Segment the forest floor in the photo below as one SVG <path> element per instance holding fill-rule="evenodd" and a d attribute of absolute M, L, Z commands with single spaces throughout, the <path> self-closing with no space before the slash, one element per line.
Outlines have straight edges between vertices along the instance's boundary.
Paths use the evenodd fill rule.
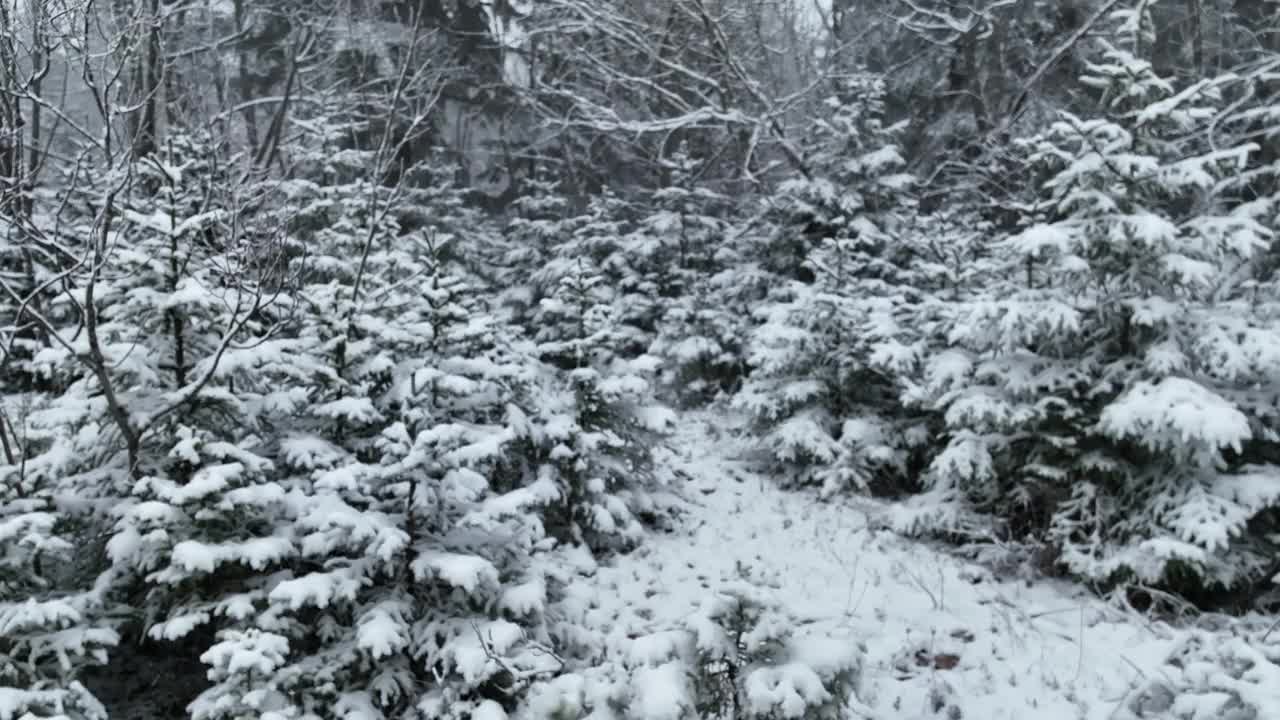
<path fill-rule="evenodd" d="M 615 603 L 607 632 L 616 638 L 636 637 L 687 617 L 713 587 L 747 578 L 764 588 L 807 632 L 862 645 L 858 712 L 873 720 L 1059 720 L 1280 718 L 1280 631 L 1271 634 L 1265 656 L 1258 650 L 1267 619 L 1233 620 L 1218 618 L 1211 630 L 1208 617 L 1182 626 L 1161 622 L 1109 603 L 1066 581 L 998 576 L 991 568 L 962 559 L 952 552 L 878 528 L 890 506 L 855 497 L 825 501 L 810 493 L 779 489 L 738 461 L 740 446 L 721 415 L 684 416 L 675 443 L 677 461 L 688 478 L 684 516 L 671 534 L 654 534 L 641 549 L 595 571 L 600 602 Z"/>

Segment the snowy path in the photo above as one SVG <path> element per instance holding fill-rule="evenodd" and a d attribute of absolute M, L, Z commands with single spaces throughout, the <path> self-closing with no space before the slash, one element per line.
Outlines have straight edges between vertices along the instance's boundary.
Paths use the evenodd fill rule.
<path fill-rule="evenodd" d="M 784 606 L 814 630 L 853 637 L 866 646 L 860 696 L 876 720 L 911 720 L 940 717 L 952 720 L 1097 720 L 1132 717 L 1122 708 L 1135 691 L 1160 675 L 1162 661 L 1183 633 L 1117 611 L 1065 584 L 994 580 L 989 571 L 886 531 L 867 529 L 877 506 L 856 501 L 822 503 L 809 494 L 779 490 L 733 461 L 730 443 L 711 440 L 707 420 L 686 417 L 678 450 L 690 481 L 691 508 L 677 533 L 655 536 L 638 552 L 598 570 L 596 578 L 613 637 L 634 636 L 686 617 L 712 587 L 742 577 L 741 568 L 768 584 Z"/>

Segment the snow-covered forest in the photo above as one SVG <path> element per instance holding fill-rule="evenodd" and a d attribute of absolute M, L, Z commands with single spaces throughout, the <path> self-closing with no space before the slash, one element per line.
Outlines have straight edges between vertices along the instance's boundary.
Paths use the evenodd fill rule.
<path fill-rule="evenodd" d="M 1280 3 L 1275 0 L 0 0 L 0 720 L 1263 720 L 1280 718 L 1280 187 Z"/>

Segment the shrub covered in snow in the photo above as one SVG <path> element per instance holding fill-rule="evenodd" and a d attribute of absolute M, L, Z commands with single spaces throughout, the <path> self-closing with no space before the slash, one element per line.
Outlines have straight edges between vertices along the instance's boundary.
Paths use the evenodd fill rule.
<path fill-rule="evenodd" d="M 860 665 L 860 648 L 851 637 L 825 637 L 796 631 L 795 620 L 784 614 L 783 609 L 748 582 L 724 587 L 705 600 L 697 613 L 688 620 L 688 628 L 693 634 L 696 653 L 695 688 L 699 718 L 736 718 L 837 720 L 844 717 L 851 701 L 856 701 L 856 687 Z"/>
<path fill-rule="evenodd" d="M 698 609 L 676 624 L 651 626 L 648 631 L 606 641 L 584 666 L 532 689 L 527 712 L 539 720 L 615 717 L 630 720 L 689 720 L 713 718 L 772 720 L 835 720 L 851 717 L 851 708 L 858 707 L 857 694 L 862 649 L 853 637 L 798 631 L 796 619 L 750 582 L 734 582 L 707 593 Z"/>
<path fill-rule="evenodd" d="M 107 663 L 109 650 L 120 641 L 119 634 L 104 612 L 104 599 L 100 593 L 85 591 L 75 582 L 84 579 L 66 571 L 79 537 L 68 532 L 71 528 L 66 508 L 59 507 L 51 490 L 53 478 L 45 477 L 38 461 L 26 468 L 9 463 L 0 465 L 0 673 L 0 718 L 64 717 L 76 720 L 107 720 L 107 711 L 81 681 L 80 674 L 88 666 Z"/>
<path fill-rule="evenodd" d="M 1228 638 L 1205 631 L 1196 631 L 1184 639 L 1169 655 L 1160 669 L 1159 679 L 1153 680 L 1125 704 L 1124 709 L 1133 720 L 1163 719 L 1178 720 L 1260 720 L 1272 716 L 1280 704 L 1280 642 L 1273 633 L 1260 628 L 1243 636 Z"/>
<path fill-rule="evenodd" d="M 790 183 L 784 189 L 777 234 L 763 242 L 759 262 L 773 273 L 768 292 L 753 308 L 758 321 L 746 349 L 750 374 L 732 402 L 755 418 L 768 466 L 786 482 L 819 485 L 825 494 L 848 488 L 867 490 L 876 484 L 897 490 L 909 484 L 913 458 L 928 438 L 921 423 L 898 401 L 903 388 L 900 378 L 914 368 L 923 349 L 913 318 L 923 297 L 913 286 L 912 251 L 904 239 L 912 177 L 902 172 L 903 159 L 878 124 L 876 109 L 836 104 L 824 136 L 836 158 L 830 178 Z"/>
<path fill-rule="evenodd" d="M 942 413 L 948 433 L 927 475 L 928 492 L 899 517 L 904 528 L 963 529 L 965 510 L 977 509 L 1009 520 L 1012 531 L 1048 539 L 1069 571 L 1094 580 L 1229 586 L 1259 581 L 1275 552 L 1274 543 L 1250 529 L 1278 507 L 1274 466 L 1258 465 L 1277 436 L 1270 398 L 1279 369 L 1273 309 L 1256 301 L 1253 268 L 1272 236 L 1266 202 L 1240 202 L 1231 189 L 1253 147 L 1247 144 L 1219 147 L 1200 139 L 1224 103 L 1229 77 L 1177 88 L 1128 51 L 1111 46 L 1083 81 L 1101 95 L 1106 114 L 1087 118 L 1063 113 L 1046 133 L 1022 144 L 1030 161 L 1053 174 L 1028 210 L 1024 229 L 998 244 L 999 282 L 952 309 L 947 350 L 931 354 L 919 391 Z"/>

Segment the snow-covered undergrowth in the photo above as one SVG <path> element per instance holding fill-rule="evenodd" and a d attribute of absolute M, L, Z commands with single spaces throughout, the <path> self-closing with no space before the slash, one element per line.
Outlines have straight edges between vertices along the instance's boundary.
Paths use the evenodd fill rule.
<path fill-rule="evenodd" d="M 742 449 L 721 415 L 687 415 L 677 435 L 674 462 L 687 477 L 688 507 L 675 532 L 651 537 L 639 550 L 599 566 L 583 560 L 564 600 L 560 629 L 580 642 L 584 666 L 534 688 L 526 710 L 540 718 L 627 717 L 642 720 L 677 720 L 694 717 L 835 717 L 898 720 L 939 717 L 954 720 L 1258 719 L 1280 717 L 1280 631 L 1270 633 L 1262 619 L 1223 620 L 1217 627 L 1175 627 L 1115 608 L 1070 583 L 996 576 L 991 570 L 883 529 L 884 505 L 857 499 L 821 501 L 813 494 L 781 490 L 737 461 Z M 743 617 L 736 696 L 716 695 L 730 649 L 734 614 Z"/>

